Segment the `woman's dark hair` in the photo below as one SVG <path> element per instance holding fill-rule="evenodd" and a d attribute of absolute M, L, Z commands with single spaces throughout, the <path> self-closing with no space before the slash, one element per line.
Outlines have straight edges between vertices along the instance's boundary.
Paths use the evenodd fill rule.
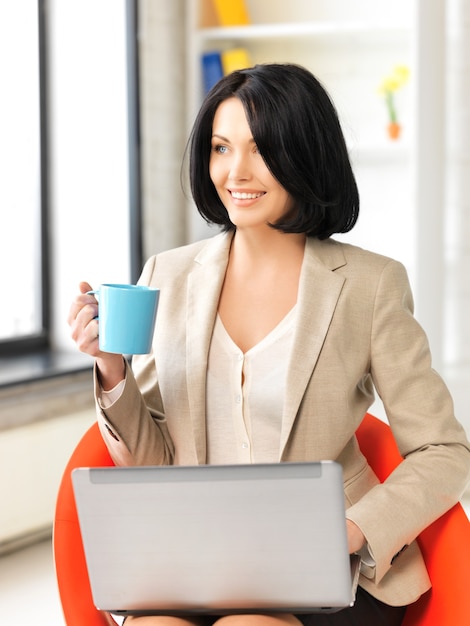
<path fill-rule="evenodd" d="M 346 233 L 355 226 L 359 210 L 359 196 L 347 149 L 335 107 L 322 85 L 308 70 L 293 64 L 261 64 L 252 68 L 236 71 L 220 80 L 207 95 L 195 121 L 189 142 L 190 159 L 189 168 L 191 191 L 199 212 L 207 222 L 220 225 L 226 232 L 235 228 L 210 179 L 209 168 L 213 120 L 218 106 L 227 99 L 235 96 L 242 102 L 253 137 L 259 151 L 271 173 L 294 200 L 294 210 L 270 226 L 287 233 L 302 233 L 324 239 L 335 233 Z"/>

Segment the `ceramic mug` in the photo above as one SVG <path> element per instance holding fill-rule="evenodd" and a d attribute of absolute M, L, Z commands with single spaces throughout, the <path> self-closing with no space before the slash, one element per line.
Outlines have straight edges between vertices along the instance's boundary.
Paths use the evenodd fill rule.
<path fill-rule="evenodd" d="M 128 355 L 149 353 L 151 349 L 159 297 L 159 289 L 139 285 L 121 284 L 102 284 L 98 290 L 87 292 L 96 296 L 99 304 L 99 346 L 101 351 Z"/>

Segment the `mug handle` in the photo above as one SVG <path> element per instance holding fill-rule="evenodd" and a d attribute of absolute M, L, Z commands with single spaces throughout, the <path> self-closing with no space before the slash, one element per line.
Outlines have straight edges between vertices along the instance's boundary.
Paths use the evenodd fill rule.
<path fill-rule="evenodd" d="M 94 295 L 99 296 L 99 290 L 91 290 L 86 292 L 86 295 Z M 99 317 L 98 315 L 93 318 L 95 319 L 99 319 Z"/>

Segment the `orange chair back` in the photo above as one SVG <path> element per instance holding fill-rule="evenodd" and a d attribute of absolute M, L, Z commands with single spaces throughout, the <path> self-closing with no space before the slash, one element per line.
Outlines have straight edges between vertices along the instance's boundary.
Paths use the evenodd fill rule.
<path fill-rule="evenodd" d="M 420 534 L 418 539 L 433 586 L 432 590 L 407 609 L 403 626 L 470 626 L 470 607 L 468 586 L 470 579 L 470 522 L 459 503 Z M 56 572 L 60 597 L 67 626 L 117 626 L 109 614 L 98 611 L 93 604 L 71 481 L 71 472 L 76 467 L 112 466 L 113 462 L 101 437 L 98 426 L 95 422 L 80 440 L 65 469 L 58 495 L 55 514 L 53 544 Z M 357 432 L 360 447 L 380 480 L 384 480 L 402 460 L 389 426 L 367 413 Z"/>
<path fill-rule="evenodd" d="M 65 469 L 59 489 L 56 506 L 53 537 L 53 543 L 55 566 L 60 598 L 65 620 L 66 626 L 111 626 L 116 624 L 109 614 L 97 610 L 93 603 L 72 486 L 71 473 L 74 468 L 81 467 L 110 466 L 114 465 L 99 431 L 98 424 L 94 423 L 84 435 L 75 449 Z"/>
<path fill-rule="evenodd" d="M 420 534 L 418 540 L 432 584 L 432 589 L 407 609 L 403 626 L 470 626 L 469 582 L 470 578 L 470 523 L 461 505 L 457 504 Z M 382 482 L 402 460 L 389 425 L 367 413 L 357 432 L 357 436 L 361 450 Z"/>

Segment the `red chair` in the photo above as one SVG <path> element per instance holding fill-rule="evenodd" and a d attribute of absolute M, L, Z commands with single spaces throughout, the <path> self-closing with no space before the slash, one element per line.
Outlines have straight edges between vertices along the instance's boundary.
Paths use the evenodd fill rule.
<path fill-rule="evenodd" d="M 59 592 L 66 625 L 71 626 L 116 626 L 116 623 L 109 614 L 97 610 L 93 603 L 73 492 L 71 473 L 75 467 L 91 467 L 110 466 L 114 465 L 99 431 L 98 424 L 94 423 L 84 435 L 75 449 L 65 469 L 59 489 L 56 506 L 53 535 L 53 545 L 55 566 Z"/>
<path fill-rule="evenodd" d="M 470 523 L 461 505 L 457 504 L 421 533 L 418 539 L 432 584 L 432 589 L 407 609 L 403 626 L 470 626 L 469 584 L 470 578 Z M 367 413 L 357 432 L 360 448 L 381 481 L 385 480 L 388 475 L 402 460 L 389 425 Z"/>
<path fill-rule="evenodd" d="M 470 524 L 460 504 L 457 504 L 421 534 L 419 541 L 433 586 L 432 590 L 408 608 L 403 626 L 470 626 L 470 608 L 468 586 L 470 579 Z M 93 604 L 71 483 L 71 470 L 76 467 L 109 466 L 113 464 L 95 422 L 85 434 L 74 451 L 65 469 L 58 494 L 55 517 L 53 542 L 56 574 L 66 626 L 109 626 L 117 624 L 109 614 L 98 611 Z M 383 481 L 401 460 L 389 426 L 367 413 L 357 433 L 361 449 L 379 478 Z"/>

